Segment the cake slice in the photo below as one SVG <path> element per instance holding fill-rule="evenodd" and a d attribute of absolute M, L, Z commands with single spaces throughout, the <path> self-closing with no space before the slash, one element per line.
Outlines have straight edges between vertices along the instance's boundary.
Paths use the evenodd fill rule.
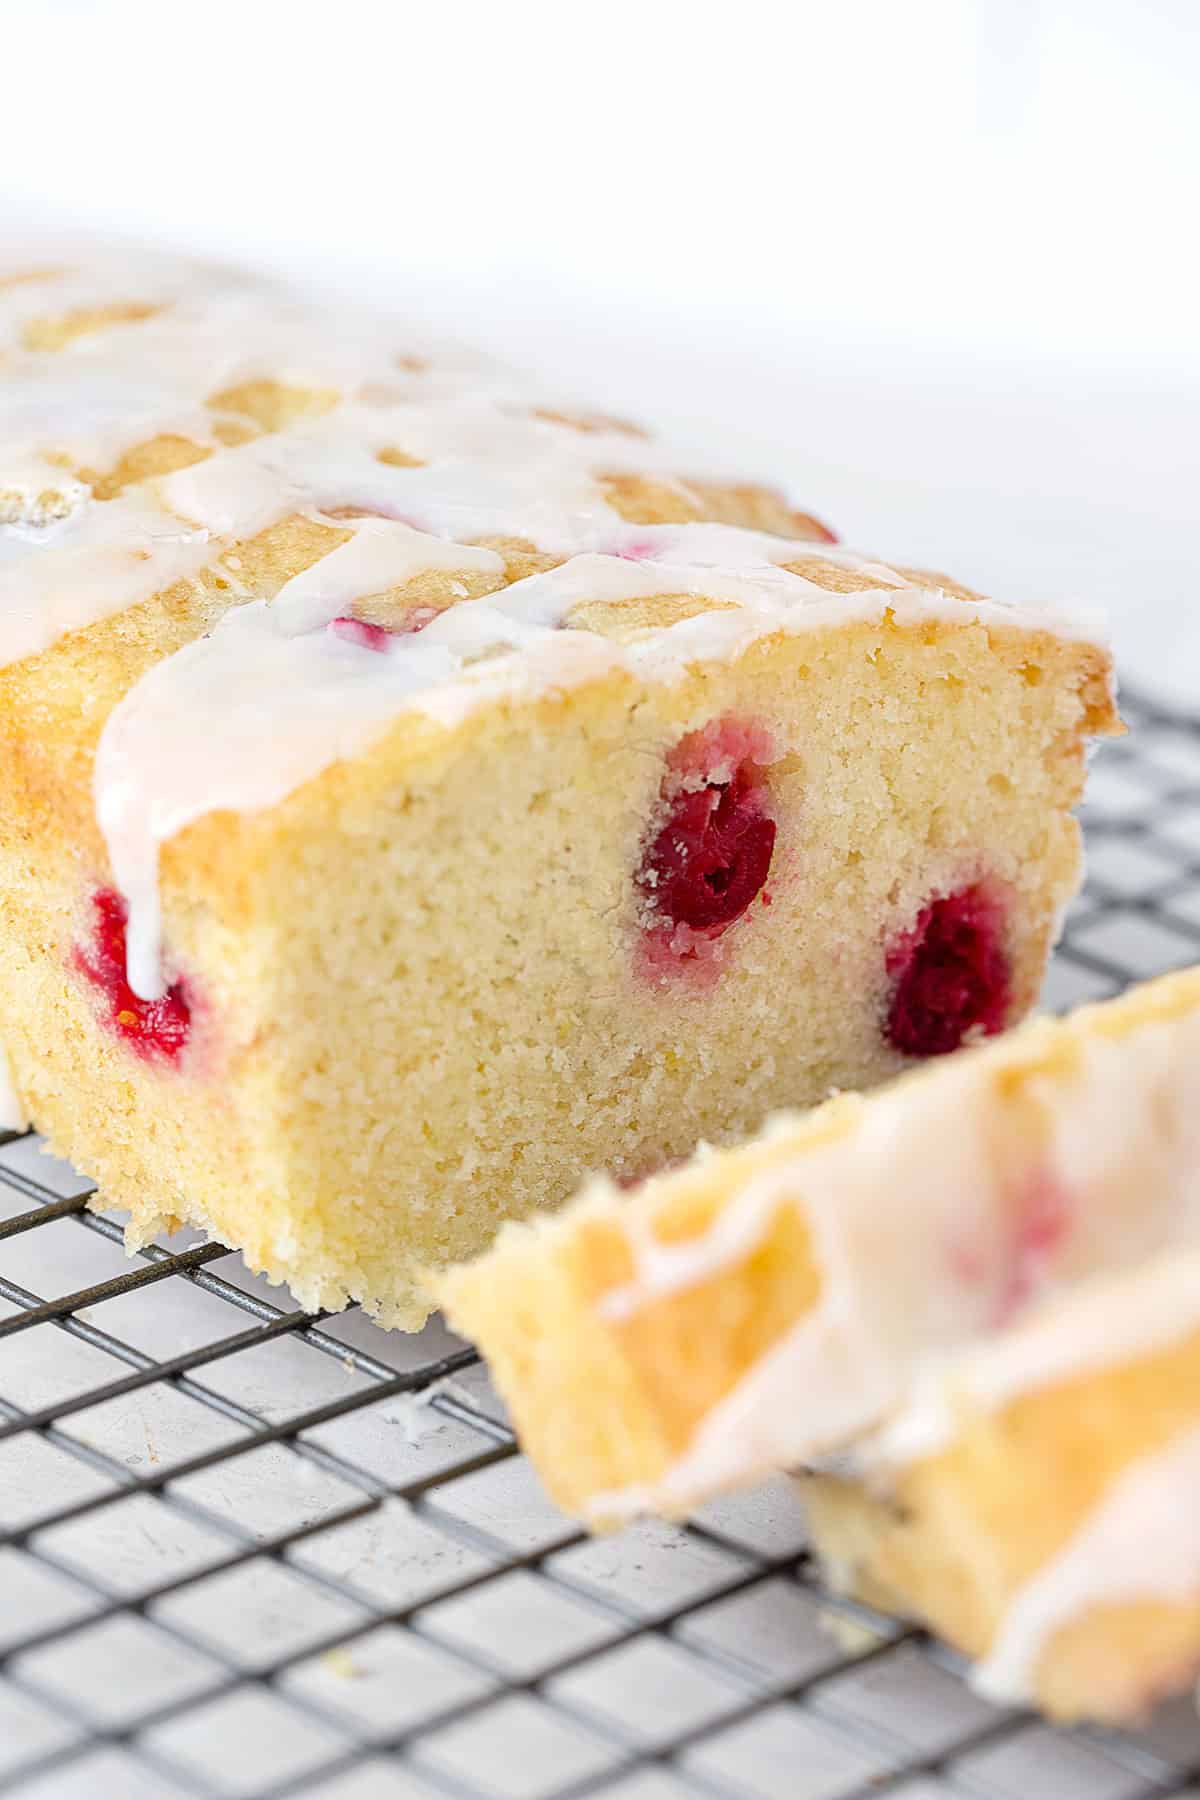
<path fill-rule="evenodd" d="M 35 269 L 0 291 L 0 613 L 0 1020 L 18 1101 L 56 1149 L 98 1179 L 101 1203 L 128 1210 L 135 1244 L 176 1218 L 204 1228 L 315 1308 L 360 1300 L 386 1322 L 417 1326 L 431 1305 L 428 1271 L 481 1250 L 501 1220 L 557 1206 L 592 1169 L 626 1181 L 711 1141 L 744 1137 L 769 1110 L 860 1085 L 1012 1023 L 1030 1006 L 1080 861 L 1075 821 L 1087 734 L 1116 730 L 1107 653 L 1082 624 L 988 600 L 942 577 L 852 554 L 777 492 L 703 468 L 634 428 L 563 404 L 478 360 L 439 356 L 376 316 L 324 312 L 259 283 L 120 260 L 97 272 Z"/>
<path fill-rule="evenodd" d="M 1193 1246 L 1091 1283 L 1040 1307 L 1025 1321 L 931 1367 L 880 1437 L 859 1451 L 860 1478 L 807 1477 L 801 1486 L 827 1573 L 836 1585 L 927 1625 L 979 1662 L 973 1679 L 994 1700 L 1035 1704 L 1059 1719 L 1135 1723 L 1157 1700 L 1193 1685 L 1200 1672 L 1200 1255 Z"/>
<path fill-rule="evenodd" d="M 1200 968 L 1164 978 L 1061 1020 L 1038 1020 L 1000 1043 L 963 1052 L 867 1096 L 840 1095 L 805 1118 L 782 1118 L 747 1147 L 707 1156 L 625 1194 L 599 1183 L 556 1220 L 505 1229 L 491 1253 L 437 1282 L 452 1322 L 482 1346 L 526 1447 L 558 1502 L 600 1526 L 645 1510 L 680 1515 L 711 1494 L 842 1448 L 882 1422 L 927 1360 L 1015 1322 L 1048 1293 L 1172 1244 L 1200 1241 Z"/>

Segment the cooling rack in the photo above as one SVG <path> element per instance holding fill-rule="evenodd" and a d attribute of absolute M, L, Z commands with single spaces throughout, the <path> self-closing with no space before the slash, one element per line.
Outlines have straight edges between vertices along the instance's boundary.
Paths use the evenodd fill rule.
<path fill-rule="evenodd" d="M 362 1315 L 308 1316 L 250 1274 L 232 1252 L 180 1235 L 125 1259 L 116 1223 L 86 1211 L 88 1185 L 26 1135 L 0 1148 L 0 1791 L 51 1800 L 170 1800 L 174 1795 L 489 1800 L 764 1800 L 1143 1800 L 1200 1795 L 1200 1733 L 1190 1701 L 1166 1709 L 1139 1735 L 1056 1730 L 975 1696 L 951 1655 L 921 1635 L 821 1591 L 786 1482 L 706 1507 L 682 1530 L 649 1523 L 593 1543 L 547 1502 L 515 1446 L 501 1405 L 475 1355 L 436 1324 L 416 1339 L 378 1332 Z M 1133 696 L 1124 703 L 1133 734 L 1098 757 L 1085 813 L 1091 871 L 1049 978 L 1049 1006 L 1112 994 L 1129 981 L 1200 958 L 1200 725 Z"/>

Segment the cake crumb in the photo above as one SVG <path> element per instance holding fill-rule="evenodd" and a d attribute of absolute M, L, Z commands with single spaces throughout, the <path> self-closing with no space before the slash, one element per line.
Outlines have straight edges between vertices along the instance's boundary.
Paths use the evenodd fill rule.
<path fill-rule="evenodd" d="M 877 1647 L 880 1641 L 878 1632 L 860 1620 L 827 1607 L 820 1610 L 818 1615 L 820 1626 L 838 1645 L 847 1656 L 860 1656 Z"/>
<path fill-rule="evenodd" d="M 321 1662 L 330 1674 L 341 1680 L 352 1680 L 358 1678 L 361 1672 L 355 1663 L 349 1649 L 344 1646 L 336 1646 L 322 1653 Z"/>

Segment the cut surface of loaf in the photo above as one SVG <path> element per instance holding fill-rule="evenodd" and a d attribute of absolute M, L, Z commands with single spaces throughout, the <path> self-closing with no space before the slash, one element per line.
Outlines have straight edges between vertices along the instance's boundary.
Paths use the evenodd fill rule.
<path fill-rule="evenodd" d="M 930 1361 L 1014 1324 L 1047 1295 L 1171 1245 L 1200 1241 L 1200 970 L 1186 970 L 1060 1020 L 1037 1020 L 997 1044 L 965 1051 L 865 1096 L 841 1095 L 804 1118 L 781 1118 L 745 1148 L 711 1154 L 626 1194 L 599 1184 L 555 1220 L 506 1228 L 489 1254 L 437 1282 L 450 1319 L 483 1348 L 529 1452 L 559 1503 L 601 1526 L 645 1510 L 681 1514 L 711 1494 L 840 1449 L 882 1423 Z"/>
<path fill-rule="evenodd" d="M 310 1307 L 360 1300 L 386 1321 L 415 1326 L 429 1310 L 427 1270 L 479 1251 L 501 1220 L 557 1205 L 597 1168 L 624 1180 L 754 1127 L 769 1110 L 863 1084 L 1012 1022 L 1029 1007 L 1079 863 L 1075 822 L 1086 734 L 1116 729 L 1107 652 L 1071 621 L 990 601 L 944 578 L 850 554 L 775 491 L 699 465 L 622 422 L 576 409 L 480 359 L 428 349 L 387 318 L 324 310 L 261 282 L 163 259 L 114 257 L 12 268 L 0 287 L 0 1016 L 17 1105 L 132 1218 L 132 1243 L 180 1218 L 234 1245 Z"/>
<path fill-rule="evenodd" d="M 878 1439 L 859 1448 L 859 1476 L 813 1475 L 800 1482 L 819 1553 L 834 1585 L 924 1624 L 979 1661 L 973 1678 L 994 1700 L 1035 1704 L 1059 1719 L 1134 1723 L 1165 1696 L 1194 1685 L 1200 1670 L 1200 1254 L 1192 1247 L 1091 1282 L 1036 1309 L 1030 1319 L 932 1368 Z"/>

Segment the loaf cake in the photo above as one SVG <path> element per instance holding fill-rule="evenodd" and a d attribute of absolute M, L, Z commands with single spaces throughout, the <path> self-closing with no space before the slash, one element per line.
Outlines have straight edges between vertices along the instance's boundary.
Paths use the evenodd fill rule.
<path fill-rule="evenodd" d="M 262 282 L 159 258 L 13 264 L 0 277 L 0 1015 L 17 1111 L 98 1182 L 101 1203 L 128 1211 L 135 1246 L 176 1219 L 202 1227 L 315 1308 L 360 1300 L 386 1322 L 415 1327 L 429 1311 L 429 1270 L 481 1250 L 501 1220 L 556 1206 L 594 1169 L 624 1181 L 755 1127 L 769 1110 L 871 1082 L 1014 1022 L 1031 1004 L 1080 860 L 1074 820 L 1087 735 L 1116 729 L 1107 653 L 1084 621 L 989 600 L 943 577 L 849 553 L 779 493 L 678 455 L 630 424 L 573 407 L 481 359 L 431 349 L 385 317 L 326 310 Z"/>
<path fill-rule="evenodd" d="M 994 1700 L 1034 1704 L 1059 1719 L 1133 1723 L 1165 1696 L 1193 1685 L 1200 1674 L 1200 1253 L 1192 1246 L 1082 1286 L 1040 1307 L 1023 1323 L 979 1342 L 926 1376 L 877 1440 L 860 1448 L 858 1477 L 817 1475 L 801 1483 L 826 1572 L 837 1586 L 928 1625 L 979 1662 L 973 1679 Z"/>
<path fill-rule="evenodd" d="M 525 1445 L 559 1504 L 601 1527 L 644 1511 L 682 1514 L 713 1493 L 845 1448 L 882 1423 L 931 1360 L 1012 1326 L 1051 1294 L 1174 1245 L 1200 1242 L 1200 968 L 1161 979 L 1060 1020 L 1039 1019 L 1006 1038 L 909 1073 L 872 1095 L 841 1095 L 804 1118 L 782 1117 L 746 1147 L 710 1154 L 626 1193 L 600 1182 L 554 1219 L 506 1227 L 490 1253 L 437 1282 L 451 1320 L 484 1349 Z"/>

